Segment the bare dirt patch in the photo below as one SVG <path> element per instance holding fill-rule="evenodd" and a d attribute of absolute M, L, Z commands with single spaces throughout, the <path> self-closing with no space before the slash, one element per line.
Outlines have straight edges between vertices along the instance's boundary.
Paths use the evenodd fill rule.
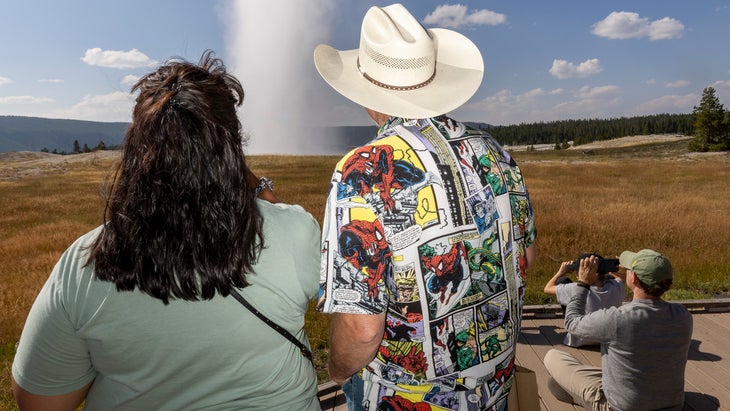
<path fill-rule="evenodd" d="M 605 148 L 618 148 L 627 147 L 650 144 L 670 142 L 683 141 L 692 139 L 692 136 L 676 135 L 672 134 L 668 135 L 663 134 L 661 135 L 646 135 L 630 136 L 608 140 L 598 141 L 569 148 L 569 150 L 587 150 Z"/>
<path fill-rule="evenodd" d="M 65 172 L 71 167 L 75 165 L 84 164 L 94 165 L 112 163 L 120 158 L 120 151 L 105 151 L 107 150 L 88 153 L 84 153 L 68 155 L 63 155 L 48 153 L 23 151 L 6 153 L 0 153 L 0 181 L 7 180 L 12 180 L 28 176 L 34 176 L 50 174 L 56 174 Z"/>
<path fill-rule="evenodd" d="M 607 140 L 603 140 L 577 146 L 572 146 L 572 142 L 570 142 L 571 146 L 568 150 L 580 150 L 584 151 L 597 149 L 610 148 L 616 148 L 636 146 L 650 144 L 688 140 L 692 138 L 691 136 L 678 135 L 672 134 L 661 134 L 659 135 L 641 135 L 624 137 Z M 531 147 L 536 151 L 551 150 L 555 149 L 555 144 L 539 144 L 535 145 L 527 145 L 505 146 L 509 151 L 525 151 Z"/>

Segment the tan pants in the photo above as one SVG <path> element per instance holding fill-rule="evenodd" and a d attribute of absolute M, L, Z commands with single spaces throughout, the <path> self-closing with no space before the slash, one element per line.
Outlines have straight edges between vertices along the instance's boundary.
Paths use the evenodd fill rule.
<path fill-rule="evenodd" d="M 582 364 L 579 360 L 569 353 L 555 349 L 551 349 L 546 354 L 544 358 L 544 364 L 551 376 L 567 393 L 571 395 L 575 402 L 581 405 L 588 410 L 593 410 L 608 411 L 609 407 L 602 389 L 602 371 L 600 367 L 589 366 Z"/>

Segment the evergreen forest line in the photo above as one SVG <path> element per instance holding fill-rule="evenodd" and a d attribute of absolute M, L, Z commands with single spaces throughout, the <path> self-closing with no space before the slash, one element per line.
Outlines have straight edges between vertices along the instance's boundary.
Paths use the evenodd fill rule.
<path fill-rule="evenodd" d="M 575 146 L 592 142 L 636 135 L 667 134 L 692 135 L 694 131 L 694 116 L 690 114 L 659 114 L 653 115 L 604 119 L 564 120 L 504 126 L 493 126 L 480 123 L 469 123 L 479 128 L 486 130 L 503 145 L 520 145 L 549 144 L 564 145 L 571 140 Z"/>

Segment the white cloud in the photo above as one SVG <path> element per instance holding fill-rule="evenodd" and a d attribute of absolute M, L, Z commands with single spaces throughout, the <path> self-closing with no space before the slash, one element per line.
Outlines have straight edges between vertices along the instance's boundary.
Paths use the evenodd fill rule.
<path fill-rule="evenodd" d="M 575 64 L 564 60 L 554 59 L 553 64 L 549 71 L 550 74 L 560 79 L 565 79 L 579 77 L 585 77 L 600 73 L 603 69 L 600 64 L 599 60 L 594 58 L 584 61 L 576 66 Z"/>
<path fill-rule="evenodd" d="M 506 19 L 505 15 L 485 9 L 477 10 L 469 13 L 466 5 L 456 4 L 454 5 L 443 5 L 439 6 L 424 18 L 423 23 L 436 26 L 453 29 L 466 26 L 489 25 L 497 25 L 505 23 Z"/>
<path fill-rule="evenodd" d="M 648 85 L 654 85 L 656 84 L 656 80 L 652 78 L 652 79 L 647 80 L 646 83 Z"/>
<path fill-rule="evenodd" d="M 128 51 L 123 51 L 103 50 L 99 48 L 86 49 L 85 55 L 81 59 L 84 63 L 95 66 L 123 69 L 127 69 L 145 67 L 152 67 L 158 64 L 156 61 L 151 59 L 143 53 L 136 49 Z"/>
<path fill-rule="evenodd" d="M 721 81 L 717 81 L 712 84 L 712 87 L 716 89 L 725 88 L 726 88 L 730 89 L 730 80 L 719 80 Z"/>
<path fill-rule="evenodd" d="M 65 81 L 61 79 L 39 79 L 38 82 L 45 83 L 62 83 Z"/>
<path fill-rule="evenodd" d="M 589 99 L 604 98 L 610 95 L 618 93 L 621 89 L 617 86 L 612 85 L 603 86 L 593 87 L 584 86 L 579 89 L 572 94 L 579 99 Z"/>
<path fill-rule="evenodd" d="M 638 105 L 634 111 L 638 115 L 642 114 L 675 113 L 690 113 L 692 110 L 694 105 L 698 103 L 700 99 L 700 95 L 693 93 L 685 95 L 665 95 Z"/>
<path fill-rule="evenodd" d="M 681 37 L 685 26 L 679 21 L 672 18 L 666 17 L 659 20 L 651 21 L 648 18 L 642 17 L 637 13 L 620 11 L 622 12 L 613 12 L 604 19 L 594 24 L 592 33 L 598 36 L 605 37 L 611 39 L 626 39 L 647 37 L 651 40 L 659 40 L 677 38 Z"/>
<path fill-rule="evenodd" d="M 681 37 L 685 26 L 680 21 L 667 17 L 665 17 L 658 21 L 651 22 L 649 29 L 649 36 L 650 40 L 661 40 Z"/>
<path fill-rule="evenodd" d="M 532 112 L 539 109 L 541 98 L 547 94 L 542 88 L 537 88 L 528 91 L 522 94 L 513 94 L 512 91 L 505 89 L 501 90 L 496 93 L 470 105 L 470 109 L 481 114 L 482 116 L 486 113 L 487 121 L 493 124 L 505 125 L 518 123 L 531 120 L 541 115 Z M 521 118 L 514 118 L 518 116 Z"/>
<path fill-rule="evenodd" d="M 509 89 L 502 90 L 469 106 L 470 118 L 480 118 L 491 124 L 500 125 L 562 120 L 567 119 L 607 118 L 626 115 L 621 87 L 610 85 L 596 87 L 582 87 L 574 90 L 560 88 L 548 91 L 539 88 L 533 89 L 522 94 L 514 94 Z"/>
<path fill-rule="evenodd" d="M 130 121 L 132 110 L 134 103 L 134 96 L 129 93 L 119 91 L 102 95 L 88 95 L 83 97 L 82 101 L 76 104 L 69 109 L 57 111 L 51 117 L 64 118 L 69 118 L 94 121 Z"/>
<path fill-rule="evenodd" d="M 54 100 L 50 98 L 46 97 L 22 96 L 8 96 L 4 97 L 0 97 L 0 105 L 5 104 L 17 104 L 22 105 L 41 104 L 53 102 Z"/>
<path fill-rule="evenodd" d="M 139 81 L 141 77 L 134 75 L 128 75 L 124 76 L 121 82 L 125 85 L 129 86 L 133 86 L 135 84 Z"/>
<path fill-rule="evenodd" d="M 593 118 L 607 118 L 616 116 L 615 113 L 623 107 L 623 100 L 621 96 L 616 94 L 599 94 L 595 95 L 576 92 L 576 100 L 569 100 L 561 102 L 551 108 L 551 113 L 558 118 L 580 119 Z"/>
<path fill-rule="evenodd" d="M 0 86 L 7 84 L 13 83 L 11 82 L 13 81 L 9 78 L 4 77 L 0 76 Z"/>
<path fill-rule="evenodd" d="M 671 88 L 678 88 L 685 87 L 691 84 L 690 83 L 690 82 L 686 80 L 680 80 L 672 82 L 667 82 L 664 87 Z"/>

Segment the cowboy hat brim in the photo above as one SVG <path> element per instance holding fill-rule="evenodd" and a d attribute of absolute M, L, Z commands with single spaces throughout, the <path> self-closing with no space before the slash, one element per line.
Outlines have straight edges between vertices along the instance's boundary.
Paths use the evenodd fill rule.
<path fill-rule="evenodd" d="M 459 107 L 469 100 L 480 86 L 484 70 L 484 65 L 481 54 L 475 44 L 464 36 L 454 31 L 445 29 L 428 29 L 437 47 L 435 75 L 432 81 L 421 88 L 410 90 L 392 90 L 376 85 L 364 77 L 358 69 L 358 49 L 340 51 L 326 45 L 318 45 L 314 53 L 315 66 L 322 77 L 331 87 L 350 100 L 364 107 L 389 115 L 406 118 L 429 118 L 447 113 Z"/>

